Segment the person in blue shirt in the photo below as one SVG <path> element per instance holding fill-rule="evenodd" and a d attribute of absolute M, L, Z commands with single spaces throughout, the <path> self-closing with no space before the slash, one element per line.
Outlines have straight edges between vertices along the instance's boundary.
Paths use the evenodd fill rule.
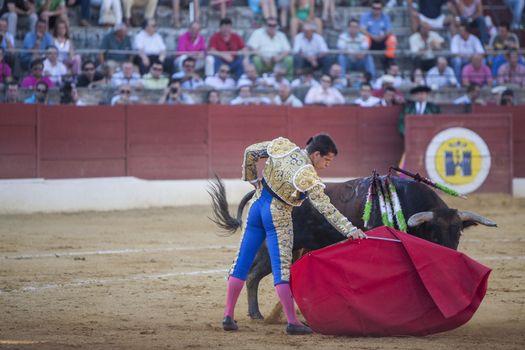
<path fill-rule="evenodd" d="M 29 32 L 25 35 L 23 43 L 23 49 L 32 50 L 27 52 L 22 52 L 20 57 L 21 59 L 22 66 L 24 69 L 28 69 L 31 62 L 35 59 L 44 57 L 45 51 L 47 47 L 53 45 L 53 38 L 47 30 L 47 21 L 40 19 L 37 23 L 36 28 L 34 32 Z"/>
<path fill-rule="evenodd" d="M 361 31 L 370 38 L 370 46 L 368 50 L 385 51 L 385 55 L 383 61 L 384 69 L 386 70 L 395 56 L 396 39 L 394 34 L 392 24 L 389 16 L 383 12 L 383 8 L 382 1 L 378 0 L 372 1 L 371 11 L 363 14 L 360 20 Z"/>
<path fill-rule="evenodd" d="M 46 83 L 42 81 L 41 81 L 36 84 L 33 95 L 32 95 L 24 100 L 25 105 L 26 104 L 50 104 L 48 98 L 48 87 Z"/>

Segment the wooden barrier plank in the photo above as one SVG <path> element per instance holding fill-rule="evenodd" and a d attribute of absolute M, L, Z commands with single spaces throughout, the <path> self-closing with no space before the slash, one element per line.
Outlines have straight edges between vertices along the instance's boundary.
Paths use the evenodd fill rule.
<path fill-rule="evenodd" d="M 109 159 L 125 159 L 125 110 L 124 106 L 102 107 L 84 107 L 80 108 L 75 106 L 39 106 L 40 112 L 41 158 L 45 160 Z"/>
<path fill-rule="evenodd" d="M 177 179 L 208 178 L 208 107 L 204 105 L 196 106 L 150 106 L 134 106 L 127 109 L 127 147 L 128 151 L 127 166 L 128 175 L 149 179 Z"/>
<path fill-rule="evenodd" d="M 12 104 L 3 104 L 1 107 L 0 120 L 0 178 L 29 178 L 37 176 L 37 155 L 36 132 L 36 106 L 32 105 Z"/>
<path fill-rule="evenodd" d="M 40 163 L 40 168 L 41 176 L 45 178 L 77 178 L 100 177 L 105 177 L 124 176 L 125 172 L 125 159 L 83 159 L 81 160 L 42 160 Z"/>
<path fill-rule="evenodd" d="M 441 131 L 454 127 L 461 127 L 469 129 L 475 132 L 484 140 L 488 147 L 491 155 L 491 166 L 487 177 L 477 192 L 503 192 L 510 193 L 512 189 L 512 142 L 511 138 L 512 132 L 512 115 L 505 115 L 467 114 L 469 115 L 407 116 L 406 123 L 406 137 L 405 141 L 406 153 L 406 168 L 414 172 L 418 172 L 425 176 L 429 176 L 425 164 L 425 154 L 431 140 Z"/>
<path fill-rule="evenodd" d="M 287 107 L 271 106 L 210 106 L 209 111 L 210 124 L 209 128 L 210 136 L 210 156 L 211 156 L 209 173 L 210 177 L 215 173 L 222 177 L 229 178 L 240 178 L 244 151 L 247 146 L 258 142 L 271 140 L 280 136 L 289 137 L 288 132 Z"/>

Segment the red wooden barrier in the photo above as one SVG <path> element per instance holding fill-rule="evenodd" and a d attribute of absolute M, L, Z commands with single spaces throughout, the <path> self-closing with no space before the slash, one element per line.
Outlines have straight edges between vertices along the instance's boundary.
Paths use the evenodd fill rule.
<path fill-rule="evenodd" d="M 514 177 L 525 177 L 525 106 L 494 106 L 496 105 L 480 106 L 473 106 L 473 112 L 478 113 L 485 113 L 493 115 L 496 114 L 510 114 L 514 117 L 512 119 L 513 127 L 512 139 L 513 141 L 513 159 Z"/>
<path fill-rule="evenodd" d="M 37 139 L 36 116 L 36 106 L 26 105 L 0 105 L 0 178 L 29 178 L 37 176 Z"/>
<path fill-rule="evenodd" d="M 458 127 L 472 130 L 485 142 L 490 153 L 491 162 L 490 171 L 478 191 L 483 192 L 512 192 L 512 179 L 513 175 L 512 168 L 512 115 L 505 115 L 461 114 L 463 115 L 440 115 L 418 116 L 407 116 L 405 145 L 406 151 L 406 168 L 429 177 L 426 166 L 426 152 L 435 136 L 442 131 Z M 443 140 L 444 147 L 449 141 Z M 483 172 L 479 169 L 472 169 L 473 171 Z M 443 183 L 437 179 L 433 180 Z"/>

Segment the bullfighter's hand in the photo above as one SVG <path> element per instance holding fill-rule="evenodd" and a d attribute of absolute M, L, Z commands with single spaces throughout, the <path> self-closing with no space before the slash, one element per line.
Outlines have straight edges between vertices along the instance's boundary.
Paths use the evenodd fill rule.
<path fill-rule="evenodd" d="M 354 240 L 357 239 L 363 239 L 367 238 L 367 237 L 361 229 L 358 229 L 354 230 L 349 234 L 348 239 Z"/>

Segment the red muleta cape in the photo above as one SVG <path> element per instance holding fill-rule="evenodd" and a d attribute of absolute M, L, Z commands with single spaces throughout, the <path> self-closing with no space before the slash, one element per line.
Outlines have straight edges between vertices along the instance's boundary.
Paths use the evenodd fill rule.
<path fill-rule="evenodd" d="M 292 265 L 291 272 L 291 286 L 295 300 L 308 323 L 315 332 L 332 335 L 372 336 L 425 335 L 454 329 L 470 320 L 485 296 L 490 269 L 459 252 L 387 227 L 380 227 L 367 232 L 369 236 L 400 240 L 400 242 L 371 239 L 356 241 L 348 241 L 311 252 Z"/>

